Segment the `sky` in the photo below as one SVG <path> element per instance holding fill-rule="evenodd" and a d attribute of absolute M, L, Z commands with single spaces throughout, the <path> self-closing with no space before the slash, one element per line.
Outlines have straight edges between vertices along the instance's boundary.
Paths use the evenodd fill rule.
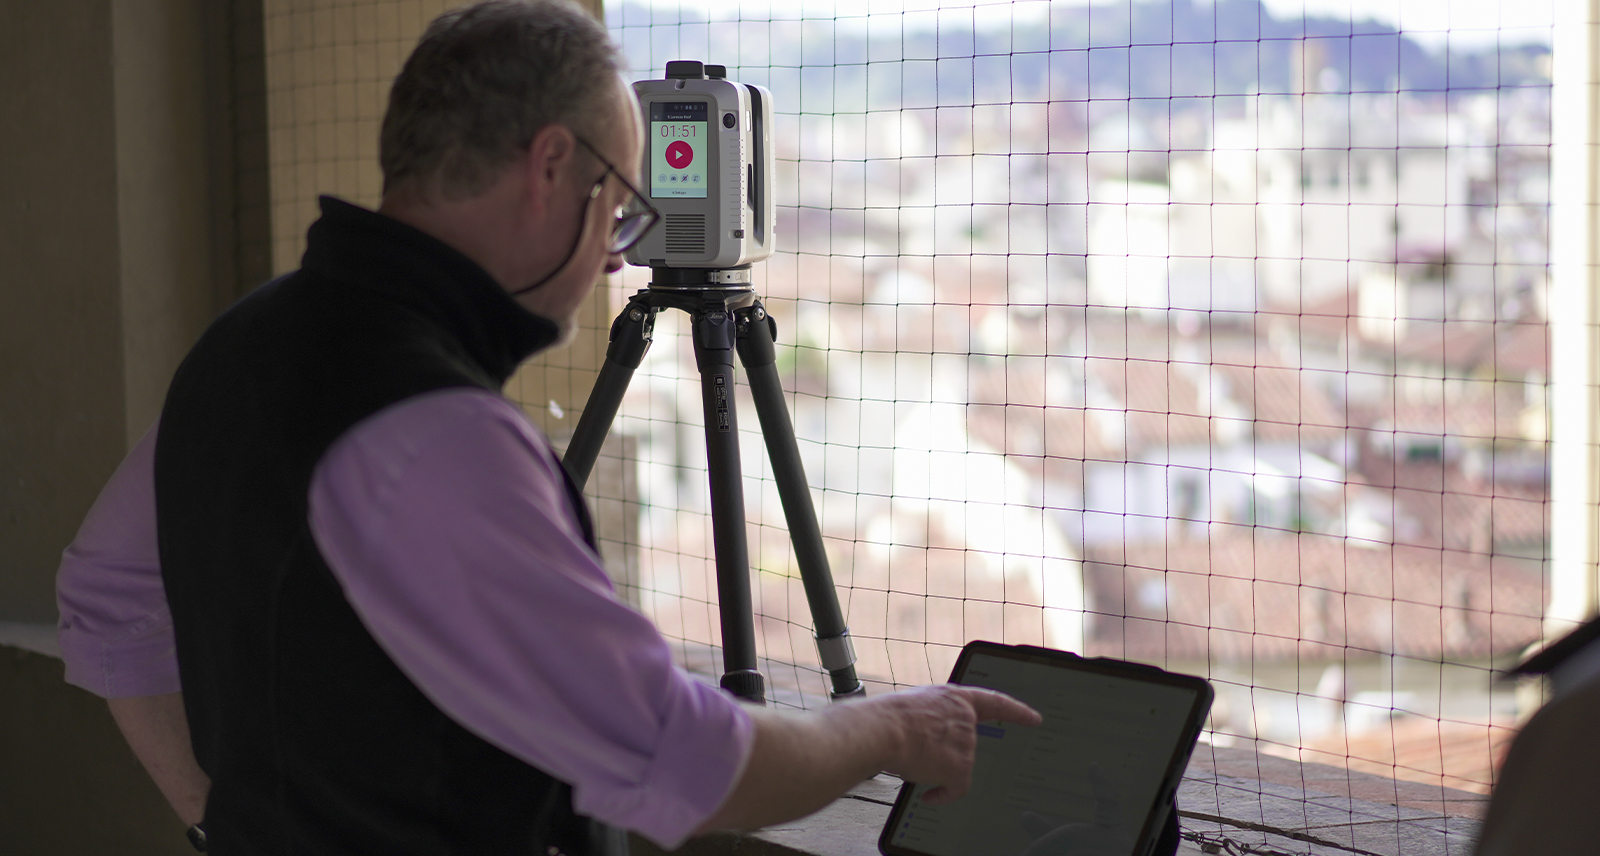
<path fill-rule="evenodd" d="M 1502 44 L 1549 43 L 1558 0 L 1263 0 L 1264 5 L 1278 18 L 1295 18 L 1304 15 L 1374 19 L 1402 30 L 1427 47 L 1437 49 L 1447 44 L 1474 47 Z M 974 9 L 978 19 L 1043 14 L 1047 6 L 1046 0 L 634 0 L 659 7 L 697 10 L 724 18 L 759 10 L 780 17 L 829 17 L 837 15 L 887 14 L 955 7 Z M 1105 0 L 1055 0 L 1083 5 Z"/>

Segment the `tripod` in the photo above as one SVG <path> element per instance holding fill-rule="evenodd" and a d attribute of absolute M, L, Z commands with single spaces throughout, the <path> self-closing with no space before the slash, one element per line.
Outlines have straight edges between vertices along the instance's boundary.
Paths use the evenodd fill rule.
<path fill-rule="evenodd" d="M 764 679 L 757 669 L 740 455 L 733 393 L 735 352 L 749 374 L 749 383 L 813 619 L 820 664 L 830 673 L 833 700 L 865 694 L 854 668 L 855 654 L 839 603 L 775 363 L 776 325 L 752 289 L 749 266 L 725 270 L 653 268 L 650 286 L 634 295 L 612 324 L 606 358 L 562 462 L 581 489 L 587 479 L 632 377 L 651 344 L 656 313 L 663 308 L 680 309 L 691 316 L 693 349 L 701 378 L 720 619 L 724 648 L 723 689 L 748 700 L 764 704 Z"/>

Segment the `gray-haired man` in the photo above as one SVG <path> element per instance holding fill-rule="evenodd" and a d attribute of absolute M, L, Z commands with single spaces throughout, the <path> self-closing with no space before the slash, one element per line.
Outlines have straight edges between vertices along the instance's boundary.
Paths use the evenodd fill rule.
<path fill-rule="evenodd" d="M 639 118 L 603 27 L 563 2 L 485 2 L 446 14 L 432 25 L 395 82 L 381 140 L 384 195 L 377 213 L 326 198 L 300 270 L 259 289 L 215 322 L 177 372 L 159 423 L 122 464 L 66 554 L 58 582 L 68 679 L 108 698 L 126 736 L 186 822 L 202 824 L 213 853 L 611 853 L 626 848 L 618 829 L 634 830 L 670 848 L 706 829 L 756 827 L 813 812 L 871 773 L 887 768 L 958 798 L 969 780 L 978 719 L 1037 722 L 1037 713 L 999 694 L 958 687 L 928 687 L 802 714 L 747 708 L 681 672 L 655 628 L 615 598 L 599 563 L 583 504 L 545 440 L 498 390 L 522 359 L 560 341 L 602 270 L 614 272 L 653 214 L 635 189 L 641 142 Z"/>

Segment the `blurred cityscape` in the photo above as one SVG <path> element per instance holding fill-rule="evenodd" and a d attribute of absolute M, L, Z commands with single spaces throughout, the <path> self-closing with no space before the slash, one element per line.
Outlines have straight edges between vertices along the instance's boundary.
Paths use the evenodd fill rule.
<path fill-rule="evenodd" d="M 1208 675 L 1219 689 L 1209 740 L 1482 791 L 1516 716 L 1514 693 L 1492 673 L 1541 636 L 1548 547 L 1549 47 L 1536 43 L 1434 53 L 1378 22 L 1276 19 L 1255 0 L 1079 5 L 1043 3 L 825 20 L 710 20 L 642 5 L 608 7 L 608 19 L 637 77 L 657 76 L 669 58 L 727 63 L 731 78 L 770 86 L 778 102 L 779 255 L 757 267 L 757 288 L 779 323 L 780 367 L 861 669 L 873 681 L 906 684 L 944 679 L 961 644 L 974 638 L 1049 645 Z M 718 639 L 697 378 L 681 319 L 662 313 L 654 347 L 615 426 L 638 450 L 638 600 L 671 635 L 702 644 Z M 808 614 L 753 409 L 740 399 L 752 555 L 765 656 L 814 669 Z M 618 298 L 648 283 L 647 270 L 621 274 Z"/>

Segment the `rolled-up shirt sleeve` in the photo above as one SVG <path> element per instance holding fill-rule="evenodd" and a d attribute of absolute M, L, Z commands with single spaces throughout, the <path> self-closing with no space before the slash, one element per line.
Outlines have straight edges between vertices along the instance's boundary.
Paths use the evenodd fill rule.
<path fill-rule="evenodd" d="M 452 718 L 491 743 L 573 786 L 575 808 L 581 813 L 641 833 L 671 850 L 718 808 L 743 769 L 754 736 L 750 718 L 731 697 L 694 679 L 672 663 L 671 651 L 652 623 L 617 598 L 598 558 L 584 541 L 556 461 L 545 440 L 508 401 L 481 390 L 452 390 L 409 400 L 372 416 L 330 448 L 314 475 L 310 498 L 312 534 L 364 624 L 410 679 Z"/>
<path fill-rule="evenodd" d="M 129 453 L 100 494 L 62 558 L 55 581 L 59 613 L 58 634 L 67 682 L 105 698 L 167 694 L 181 690 L 171 618 L 166 603 L 157 546 L 153 461 L 157 428 L 152 427 Z"/>

